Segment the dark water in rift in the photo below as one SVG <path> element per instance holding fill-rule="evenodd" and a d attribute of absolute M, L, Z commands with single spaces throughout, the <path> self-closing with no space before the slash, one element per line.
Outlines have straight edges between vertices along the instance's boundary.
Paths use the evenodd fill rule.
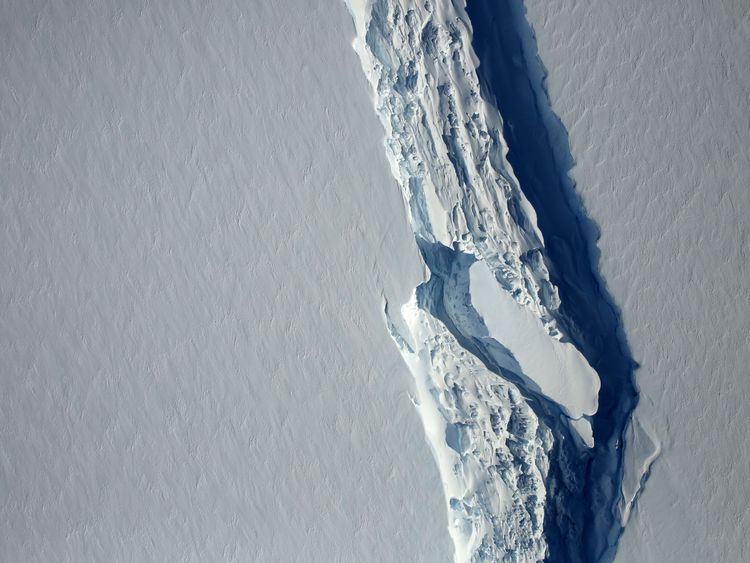
<path fill-rule="evenodd" d="M 545 239 L 545 253 L 552 280 L 557 285 L 562 303 L 558 320 L 600 376 L 602 386 L 599 399 L 599 409 L 593 420 L 596 447 L 589 458 L 571 460 L 585 476 L 585 487 L 572 512 L 584 514 L 581 522 L 560 525 L 559 509 L 550 504 L 550 562 L 584 561 L 588 562 L 611 561 L 622 530 L 614 516 L 622 479 L 622 450 L 618 448 L 628 419 L 637 402 L 634 373 L 637 366 L 630 354 L 617 309 L 598 272 L 597 227 L 586 216 L 568 173 L 573 163 L 567 132 L 552 111 L 543 83 L 544 69 L 537 57 L 536 43 L 520 0 L 468 0 L 468 11 L 474 29 L 473 47 L 480 60 L 479 75 L 483 97 L 498 107 L 504 123 L 503 134 L 509 146 L 508 157 L 525 195 L 536 210 L 538 225 Z"/>

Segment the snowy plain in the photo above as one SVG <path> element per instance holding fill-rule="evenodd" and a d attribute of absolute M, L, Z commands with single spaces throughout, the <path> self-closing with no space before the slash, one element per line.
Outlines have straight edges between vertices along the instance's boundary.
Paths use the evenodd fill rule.
<path fill-rule="evenodd" d="M 422 268 L 400 195 L 387 165 L 367 85 L 351 46 L 354 27 L 342 2 L 116 2 L 10 0 L 0 4 L 0 261 L 2 398 L 0 405 L 0 555 L 2 561 L 448 561 L 452 552 L 438 476 L 408 391 L 409 375 L 384 326 L 383 297 L 403 302 L 422 278 Z"/>
<path fill-rule="evenodd" d="M 547 83 L 551 104 L 567 130 L 575 166 L 571 172 L 588 213 L 600 227 L 600 268 L 620 310 L 633 356 L 640 364 L 636 379 L 641 393 L 635 419 L 660 452 L 623 536 L 616 561 L 623 563 L 741 562 L 750 560 L 748 404 L 750 400 L 750 303 L 748 250 L 750 225 L 750 4 L 742 0 L 718 2 L 644 2 L 637 0 L 525 0 L 529 21 L 536 33 L 539 54 L 549 74 Z"/>

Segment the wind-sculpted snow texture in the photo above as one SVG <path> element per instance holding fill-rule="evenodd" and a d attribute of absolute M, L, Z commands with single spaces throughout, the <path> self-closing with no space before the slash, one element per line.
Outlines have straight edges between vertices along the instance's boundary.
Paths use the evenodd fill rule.
<path fill-rule="evenodd" d="M 411 378 L 382 321 L 380 296 L 406 302 L 423 271 L 406 214 L 393 182 L 380 142 L 382 130 L 369 101 L 369 90 L 351 46 L 352 24 L 343 2 L 233 0 L 133 2 L 114 0 L 9 1 L 0 3 L 0 493 L 0 562 L 352 562 L 449 561 L 452 547 L 445 525 L 439 477 L 408 394 Z"/>
<path fill-rule="evenodd" d="M 595 561 L 612 552 L 621 527 L 616 511 L 621 470 L 612 430 L 602 434 L 597 427 L 600 378 L 589 362 L 595 354 L 580 345 L 573 316 L 564 314 L 556 285 L 550 279 L 543 237 L 537 226 L 537 214 L 525 196 L 508 160 L 502 120 L 496 109 L 481 97 L 476 58 L 472 49 L 472 27 L 462 2 L 416 2 L 408 0 L 349 1 L 357 29 L 355 48 L 374 90 L 376 109 L 386 132 L 386 152 L 410 213 L 410 217 L 429 277 L 397 315 L 386 306 L 389 329 L 415 379 L 415 401 L 439 468 L 445 492 L 456 561 Z M 603 435 L 604 443 L 593 442 Z"/>

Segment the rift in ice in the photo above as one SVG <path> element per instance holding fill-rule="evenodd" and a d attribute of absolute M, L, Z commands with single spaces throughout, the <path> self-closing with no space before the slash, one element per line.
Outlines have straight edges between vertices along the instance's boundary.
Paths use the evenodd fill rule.
<path fill-rule="evenodd" d="M 595 230 L 578 203 L 568 173 L 571 160 L 564 131 L 549 108 L 543 85 L 543 72 L 520 3 L 473 1 L 468 12 L 453 3 L 379 0 L 371 4 L 349 2 L 358 27 L 357 51 L 375 94 L 375 106 L 386 132 L 386 152 L 409 207 L 411 223 L 430 276 L 398 314 L 389 307 L 389 328 L 415 378 L 416 402 L 442 477 L 456 561 L 611 561 L 621 532 L 622 437 L 637 398 L 633 380 L 634 362 L 630 357 L 617 312 L 596 269 Z"/>

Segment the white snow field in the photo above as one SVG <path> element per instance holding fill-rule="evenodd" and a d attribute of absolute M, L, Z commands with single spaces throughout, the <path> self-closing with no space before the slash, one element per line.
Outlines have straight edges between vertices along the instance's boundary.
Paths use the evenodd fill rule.
<path fill-rule="evenodd" d="M 570 133 L 571 153 L 577 164 L 571 171 L 588 212 L 601 228 L 601 269 L 621 313 L 633 355 L 641 366 L 636 375 L 642 398 L 635 414 L 641 442 L 649 450 L 648 433 L 661 450 L 620 544 L 618 563 L 750 562 L 750 487 L 749 468 L 750 342 L 750 262 L 750 4 L 744 0 L 717 2 L 646 2 L 639 0 L 527 0 L 528 18 L 536 32 L 540 56 L 549 73 L 548 88 L 553 107 Z"/>
<path fill-rule="evenodd" d="M 148 2 L 7 0 L 0 4 L 0 367 L 0 561 L 448 561 L 452 552 L 438 476 L 407 388 L 411 377 L 383 322 L 383 300 L 404 303 L 422 278 L 422 267 L 399 192 L 389 170 L 366 81 L 351 45 L 355 29 L 342 2 L 176 1 Z"/>

